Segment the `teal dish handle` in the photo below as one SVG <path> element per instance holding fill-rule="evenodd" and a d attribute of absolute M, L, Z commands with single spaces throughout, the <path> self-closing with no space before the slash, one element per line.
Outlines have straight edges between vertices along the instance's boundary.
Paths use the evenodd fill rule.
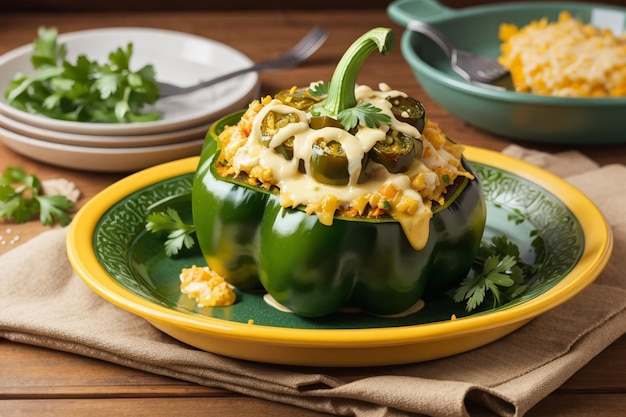
<path fill-rule="evenodd" d="M 457 11 L 441 4 L 436 0 L 397 0 L 390 4 L 387 9 L 388 14 L 393 21 L 401 26 L 406 27 L 411 20 L 419 20 L 428 23 L 434 23 L 452 17 Z"/>

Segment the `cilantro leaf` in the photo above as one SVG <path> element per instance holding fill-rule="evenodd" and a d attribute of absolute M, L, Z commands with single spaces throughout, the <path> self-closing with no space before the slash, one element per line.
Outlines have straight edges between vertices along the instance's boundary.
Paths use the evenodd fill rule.
<path fill-rule="evenodd" d="M 382 124 L 390 124 L 391 120 L 390 116 L 382 112 L 381 109 L 368 102 L 358 104 L 356 107 L 346 108 L 337 114 L 337 118 L 341 123 L 345 130 L 349 130 L 360 124 L 370 128 L 377 128 Z"/>
<path fill-rule="evenodd" d="M 64 60 L 67 52 L 65 45 L 57 45 L 56 40 L 58 32 L 55 28 L 50 28 L 40 27 L 38 30 L 38 39 L 35 40 L 33 46 L 33 53 L 31 57 L 31 62 L 34 68 L 40 68 L 46 66 L 55 66 Z"/>
<path fill-rule="evenodd" d="M 328 95 L 329 87 L 330 84 L 326 82 L 320 82 L 316 84 L 311 88 L 307 90 L 312 96 L 320 98 L 326 97 Z"/>
<path fill-rule="evenodd" d="M 535 273 L 543 259 L 541 255 L 541 249 L 537 247 L 537 257 L 535 265 L 526 264 L 521 260 L 519 247 L 505 236 L 493 236 L 490 242 L 482 242 L 478 254 L 468 275 L 455 290 L 453 297 L 456 302 L 466 302 L 466 311 L 470 312 L 476 309 L 485 301 L 487 294 L 492 294 L 494 307 L 513 300 L 521 295 L 529 289 L 529 280 Z"/>
<path fill-rule="evenodd" d="M 105 72 L 94 84 L 96 88 L 99 92 L 102 99 L 105 100 L 113 96 L 117 92 L 118 88 L 118 76 L 113 73 L 107 73 Z"/>
<path fill-rule="evenodd" d="M 508 275 L 511 268 L 515 265 L 517 261 L 514 257 L 507 255 L 502 258 L 497 255 L 493 255 L 488 257 L 485 261 L 481 272 L 472 276 L 466 277 L 461 283 L 460 287 L 455 291 L 454 298 L 456 302 L 467 300 L 466 310 L 469 311 L 473 310 L 483 302 L 487 290 L 491 291 L 497 303 L 500 303 L 500 287 L 510 287 L 516 282 Z"/>
<path fill-rule="evenodd" d="M 74 203 L 66 197 L 61 195 L 42 195 L 42 184 L 38 177 L 32 174 L 28 174 L 20 167 L 7 167 L 0 178 L 0 220 L 8 220 L 17 223 L 24 223 L 38 216 L 43 225 L 50 226 L 57 222 L 64 227 L 72 221 L 69 214 L 74 209 Z"/>
<path fill-rule="evenodd" d="M 512 242 L 504 236 L 494 236 L 492 239 L 493 250 L 498 252 L 512 257 L 516 259 L 520 259 L 520 252 L 518 246 Z"/>
<path fill-rule="evenodd" d="M 189 249 L 193 247 L 195 242 L 191 235 L 195 232 L 195 225 L 185 224 L 176 210 L 168 206 L 165 212 L 156 212 L 152 213 L 147 216 L 146 229 L 154 233 L 164 231 L 168 233 L 168 237 L 165 243 L 165 252 L 167 256 L 171 256 L 175 255 L 181 250 L 183 246 Z"/>
<path fill-rule="evenodd" d="M 0 200 L 3 204 L 0 204 L 0 219 L 5 220 L 12 220 L 16 223 L 22 223 L 32 219 L 34 210 L 28 200 L 22 199 L 20 193 L 16 192 L 10 185 L 0 186 Z"/>
<path fill-rule="evenodd" d="M 39 205 L 39 217 L 42 224 L 46 226 L 52 226 L 56 220 L 60 225 L 65 226 L 70 223 L 71 219 L 68 213 L 72 210 L 74 205 L 73 202 L 64 196 L 60 195 L 47 196 L 45 195 L 35 195 L 34 198 Z"/>

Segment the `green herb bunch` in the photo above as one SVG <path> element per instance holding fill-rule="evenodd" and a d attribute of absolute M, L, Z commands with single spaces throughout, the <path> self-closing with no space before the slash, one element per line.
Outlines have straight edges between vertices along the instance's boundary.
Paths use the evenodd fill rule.
<path fill-rule="evenodd" d="M 20 167 L 7 167 L 0 178 L 0 220 L 6 220 L 18 223 L 24 223 L 38 216 L 43 225 L 50 226 L 57 222 L 64 227 L 71 222 L 70 213 L 74 207 L 74 203 L 63 195 L 42 195 L 43 186 L 39 178 L 32 174 L 28 174 Z"/>
<path fill-rule="evenodd" d="M 192 224 L 186 224 L 182 219 L 177 211 L 171 207 L 167 207 L 164 211 L 151 212 L 147 217 L 146 224 L 146 229 L 152 233 L 163 232 L 167 232 L 167 239 L 165 242 L 165 252 L 167 256 L 174 256 L 184 247 L 188 249 L 194 247 L 195 241 L 192 235 L 195 233 L 195 226 Z"/>
<path fill-rule="evenodd" d="M 521 259 L 519 247 L 505 236 L 493 236 L 490 241 L 483 241 L 480 247 L 479 252 L 468 275 L 454 292 L 454 301 L 466 303 L 466 311 L 470 312 L 476 309 L 487 299 L 490 293 L 493 301 L 493 308 L 516 299 L 528 290 L 530 280 L 538 268 L 538 264 L 526 264 Z"/>
<path fill-rule="evenodd" d="M 40 27 L 38 31 L 38 38 L 34 42 L 31 62 L 36 72 L 32 75 L 21 73 L 16 74 L 5 93 L 6 101 L 14 107 L 27 112 L 37 113 L 51 118 L 81 122 L 120 123 L 153 121 L 162 117 L 156 111 L 141 113 L 144 107 L 157 101 L 160 93 L 155 81 L 155 71 L 151 65 L 146 65 L 137 71 L 130 70 L 130 61 L 134 46 L 130 42 L 125 49 L 119 48 L 109 54 L 107 62 L 102 64 L 91 60 L 85 55 L 79 55 L 75 63 L 66 60 L 66 44 L 57 44 L 57 29 Z"/>

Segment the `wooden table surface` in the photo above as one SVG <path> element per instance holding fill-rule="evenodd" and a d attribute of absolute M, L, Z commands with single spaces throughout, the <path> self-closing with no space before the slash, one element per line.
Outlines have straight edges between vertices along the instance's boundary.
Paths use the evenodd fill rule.
<path fill-rule="evenodd" d="M 243 396 L 219 389 L 208 388 L 66 353 L 0 340 L 0 415 L 62 416 L 66 417 L 96 415 L 100 412 L 112 416 L 169 416 L 181 414 L 187 416 L 306 416 L 319 414 L 280 404 Z M 362 33 L 375 26 L 390 26 L 400 35 L 402 29 L 393 24 L 382 9 L 365 11 L 337 11 L 205 12 L 165 12 L 58 14 L 48 13 L 0 14 L 0 54 L 33 41 L 40 25 L 57 27 L 60 33 L 100 27 L 129 26 L 154 27 L 191 33 L 211 38 L 233 46 L 255 60 L 286 50 L 313 25 L 321 25 L 329 31 L 329 40 L 305 65 L 292 70 L 261 74 L 262 92 L 269 94 L 293 85 L 306 85 L 312 80 L 329 79 L 337 61 L 348 45 Z M 527 416 L 610 417 L 624 416 L 626 411 L 626 337 L 623 336 L 584 367 L 560 388 L 536 406 Z M 392 86 L 422 100 L 431 117 L 439 122 L 450 136 L 465 144 L 500 150 L 514 142 L 473 128 L 448 113 L 426 96 L 397 48 L 389 57 L 373 55 L 364 65 L 358 82 L 373 85 L 384 79 Z M 44 179 L 65 178 L 75 182 L 82 193 L 78 208 L 101 190 L 127 174 L 103 174 L 68 170 L 38 162 L 0 145 L 0 169 L 10 166 L 20 166 Z M 45 230 L 36 220 L 20 225 L 0 223 L 0 234 L 5 236 L 5 244 L 0 244 L 0 255 Z M 623 163 L 626 157 L 626 144 L 612 147 L 585 147 L 579 149 L 600 164 Z M 577 148 L 540 146 L 518 143 L 551 152 Z M 13 237 L 20 236 L 17 242 L 9 243 L 8 228 Z"/>

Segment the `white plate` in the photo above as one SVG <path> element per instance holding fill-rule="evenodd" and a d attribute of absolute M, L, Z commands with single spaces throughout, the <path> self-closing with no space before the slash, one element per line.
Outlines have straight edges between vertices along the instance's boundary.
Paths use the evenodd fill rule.
<path fill-rule="evenodd" d="M 30 125 L 0 114 L 0 127 L 26 137 L 54 143 L 85 147 L 114 148 L 123 148 L 157 146 L 169 144 L 179 143 L 190 140 L 195 140 L 205 136 L 211 125 L 211 121 L 200 125 L 170 132 L 139 135 L 124 136 L 110 135 L 94 135 L 64 132 L 52 130 Z"/>
<path fill-rule="evenodd" d="M 219 42 L 185 33 L 151 28 L 128 28 L 120 27 L 89 30 L 58 35 L 58 43 L 65 43 L 68 51 L 67 58 L 70 62 L 75 62 L 78 55 L 84 54 L 90 59 L 105 63 L 109 53 L 120 47 L 125 47 L 130 42 L 134 43 L 130 66 L 135 69 L 147 64 L 153 64 L 158 79 L 184 86 L 192 85 L 202 80 L 251 65 L 252 61 L 240 52 Z M 67 122 L 21 111 L 7 104 L 4 94 L 11 80 L 17 72 L 34 73 L 30 60 L 32 52 L 32 43 L 10 51 L 0 57 L 0 112 L 6 116 L 37 127 L 72 133 L 102 135 L 134 135 L 166 132 L 201 124 L 233 111 L 233 107 L 245 107 L 252 92 L 258 94 L 259 84 L 258 73 L 249 73 L 194 93 L 161 99 L 154 106 L 162 115 L 162 119 L 154 122 L 114 124 Z"/>
<path fill-rule="evenodd" d="M 39 161 L 66 168 L 98 172 L 132 172 L 166 162 L 199 154 L 204 142 L 204 137 L 195 140 L 166 145 L 130 148 L 108 148 L 84 147 L 54 143 L 31 138 L 5 129 L 0 127 L 0 141 L 14 151 Z"/>

